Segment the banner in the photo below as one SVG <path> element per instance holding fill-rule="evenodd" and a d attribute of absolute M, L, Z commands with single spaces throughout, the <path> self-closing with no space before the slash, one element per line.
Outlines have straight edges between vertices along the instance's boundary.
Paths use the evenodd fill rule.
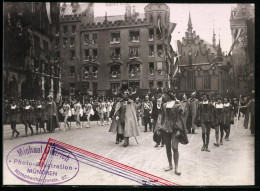
<path fill-rule="evenodd" d="M 51 25 L 51 18 L 50 11 L 51 13 L 50 8 L 50 2 L 46 2 L 46 9 L 49 22 Z"/>

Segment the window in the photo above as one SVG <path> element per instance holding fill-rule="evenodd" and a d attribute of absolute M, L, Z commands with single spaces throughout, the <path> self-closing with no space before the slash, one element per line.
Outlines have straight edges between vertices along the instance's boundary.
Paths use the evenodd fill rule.
<path fill-rule="evenodd" d="M 129 47 L 129 54 L 130 58 L 135 57 L 139 57 L 140 53 L 140 47 Z"/>
<path fill-rule="evenodd" d="M 70 38 L 70 47 L 74 47 L 74 38 Z"/>
<path fill-rule="evenodd" d="M 110 42 L 111 44 L 120 43 L 120 32 L 114 32 L 110 34 Z"/>
<path fill-rule="evenodd" d="M 67 47 L 68 42 L 68 38 L 63 38 L 63 48 Z"/>
<path fill-rule="evenodd" d="M 152 24 L 153 20 L 153 16 L 154 15 L 150 14 L 150 21 Z"/>
<path fill-rule="evenodd" d="M 150 75 L 154 75 L 154 63 L 153 62 L 149 62 L 149 73 Z"/>
<path fill-rule="evenodd" d="M 72 34 L 76 34 L 76 25 L 72 25 Z"/>
<path fill-rule="evenodd" d="M 84 53 L 85 57 L 88 57 L 89 55 L 89 49 L 85 49 Z"/>
<path fill-rule="evenodd" d="M 139 77 L 140 73 L 140 64 L 130 64 L 129 67 L 129 76 L 132 77 Z"/>
<path fill-rule="evenodd" d="M 139 82 L 137 81 L 133 81 L 129 82 L 129 87 L 133 90 L 135 90 L 139 88 Z"/>
<path fill-rule="evenodd" d="M 98 73 L 97 66 L 93 66 L 92 71 L 92 76 L 93 78 L 97 78 L 98 77 Z"/>
<path fill-rule="evenodd" d="M 55 29 L 56 35 L 57 36 L 59 36 L 59 25 L 56 25 Z"/>
<path fill-rule="evenodd" d="M 89 82 L 83 82 L 83 91 L 85 91 L 85 92 L 89 90 Z"/>
<path fill-rule="evenodd" d="M 120 83 L 111 83 L 110 86 L 113 93 L 117 93 L 120 88 Z"/>
<path fill-rule="evenodd" d="M 120 77 L 120 65 L 111 65 L 110 69 L 111 77 L 114 78 Z"/>
<path fill-rule="evenodd" d="M 153 41 L 154 35 L 154 29 L 152 28 L 153 29 L 149 29 L 149 41 Z"/>
<path fill-rule="evenodd" d="M 206 90 L 211 88 L 211 80 L 210 76 L 208 72 L 204 72 L 203 75 L 203 89 L 205 89 Z"/>
<path fill-rule="evenodd" d="M 75 52 L 76 51 L 72 50 L 70 52 L 70 59 L 75 59 Z"/>
<path fill-rule="evenodd" d="M 97 33 L 93 33 L 93 44 L 96 44 L 97 42 Z"/>
<path fill-rule="evenodd" d="M 70 83 L 70 94 L 73 95 L 75 94 L 75 83 Z"/>
<path fill-rule="evenodd" d="M 59 38 L 56 38 L 55 41 L 55 48 L 58 48 L 59 46 Z"/>
<path fill-rule="evenodd" d="M 149 55 L 150 57 L 154 57 L 154 45 L 150 45 L 149 48 Z"/>
<path fill-rule="evenodd" d="M 188 71 L 187 74 L 187 79 L 186 77 L 187 81 L 187 89 L 190 90 L 194 90 L 195 88 L 195 76 L 194 71 Z"/>
<path fill-rule="evenodd" d="M 163 55 L 163 46 L 161 45 L 157 45 L 157 52 L 158 56 L 162 57 Z"/>
<path fill-rule="evenodd" d="M 129 31 L 129 40 L 132 42 L 139 42 L 140 38 L 140 32 L 138 31 Z"/>
<path fill-rule="evenodd" d="M 70 76 L 69 74 L 70 78 L 75 78 L 75 66 L 70 66 Z"/>
<path fill-rule="evenodd" d="M 159 13 L 157 16 L 157 21 L 161 20 L 161 15 Z"/>
<path fill-rule="evenodd" d="M 93 49 L 93 57 L 96 58 L 97 58 L 98 52 L 97 54 L 97 49 Z"/>
<path fill-rule="evenodd" d="M 155 81 L 151 80 L 149 82 L 149 88 L 152 89 L 154 88 L 154 82 Z"/>
<path fill-rule="evenodd" d="M 44 51 L 48 51 L 48 42 L 47 41 L 43 41 L 43 47 Z"/>
<path fill-rule="evenodd" d="M 110 56 L 115 59 L 120 59 L 120 48 L 118 47 L 114 48 L 114 47 L 110 49 Z"/>
<path fill-rule="evenodd" d="M 162 62 L 157 62 L 157 70 L 158 74 L 161 74 L 162 72 Z"/>
<path fill-rule="evenodd" d="M 57 59 L 60 58 L 60 51 L 57 51 L 56 53 L 56 57 Z"/>
<path fill-rule="evenodd" d="M 63 35 L 67 35 L 68 33 L 68 26 L 63 26 Z"/>
<path fill-rule="evenodd" d="M 94 91 L 98 89 L 98 85 L 97 82 L 92 82 L 92 86 Z"/>
<path fill-rule="evenodd" d="M 162 40 L 162 34 L 160 33 L 162 33 L 159 28 L 156 28 L 157 39 L 158 38 L 160 40 Z"/>
<path fill-rule="evenodd" d="M 89 44 L 89 34 L 85 34 L 84 37 L 84 43 L 85 45 Z"/>
<path fill-rule="evenodd" d="M 163 82 L 162 81 L 158 81 L 157 84 L 157 86 L 158 88 L 163 87 Z"/>
<path fill-rule="evenodd" d="M 87 66 L 85 67 L 84 68 L 83 73 L 83 77 L 84 79 L 88 79 L 89 77 L 89 67 Z"/>

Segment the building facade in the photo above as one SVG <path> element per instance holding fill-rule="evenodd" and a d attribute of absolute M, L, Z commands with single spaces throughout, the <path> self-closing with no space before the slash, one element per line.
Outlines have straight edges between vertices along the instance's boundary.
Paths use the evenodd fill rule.
<path fill-rule="evenodd" d="M 232 54 L 233 70 L 234 86 L 234 90 L 237 95 L 251 92 L 251 90 L 255 88 L 255 80 L 254 76 L 255 70 L 255 10 L 254 5 L 248 4 L 237 4 L 237 6 L 232 8 L 230 18 L 230 25 L 233 45 L 231 50 Z"/>
<path fill-rule="evenodd" d="M 18 96 L 29 99 L 44 98 L 49 94 L 53 94 L 55 98 L 61 96 L 61 77 L 60 73 L 59 62 L 53 53 L 53 42 L 54 28 L 57 28 L 59 24 L 59 8 L 57 3 L 17 2 L 5 2 L 4 5 L 4 80 L 4 96 Z"/>
<path fill-rule="evenodd" d="M 63 16 L 60 17 L 60 49 L 62 66 L 63 91 L 72 95 L 79 93 L 90 94 L 96 93 L 102 95 L 110 93 L 116 93 L 123 84 L 128 84 L 134 91 L 139 90 L 144 93 L 158 86 L 166 87 L 168 80 L 166 62 L 166 52 L 170 49 L 169 36 L 170 10 L 168 6 L 162 3 L 154 4 L 148 4 L 144 10 L 144 14 L 140 14 L 135 11 L 135 7 L 127 6 L 125 15 L 97 17 L 94 18 L 94 8 L 92 3 L 80 4 L 74 3 L 63 5 Z"/>
<path fill-rule="evenodd" d="M 179 73 L 177 73 L 174 80 L 176 84 L 172 87 L 180 93 L 184 93 L 188 92 L 190 93 L 194 91 L 201 92 L 206 92 L 210 94 L 227 94 L 230 90 L 230 86 L 231 82 L 230 73 L 231 65 L 229 57 L 223 55 L 221 48 L 220 39 L 218 45 L 216 45 L 216 36 L 213 28 L 213 33 L 212 44 L 209 43 L 200 38 L 193 29 L 192 24 L 192 20 L 189 14 L 188 28 L 185 34 L 181 41 L 177 41 L 178 52 L 179 56 L 178 62 L 179 66 Z"/>

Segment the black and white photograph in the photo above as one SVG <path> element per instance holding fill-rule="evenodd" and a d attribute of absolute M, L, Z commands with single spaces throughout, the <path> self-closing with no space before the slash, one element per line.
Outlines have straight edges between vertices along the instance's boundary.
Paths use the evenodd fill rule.
<path fill-rule="evenodd" d="M 247 3 L 161 3 L 83 2 L 10 2 L 3 2 L 3 12 L 2 109 L 3 186 L 48 186 L 52 185 L 85 186 L 255 186 L 255 17 L 255 4 Z"/>

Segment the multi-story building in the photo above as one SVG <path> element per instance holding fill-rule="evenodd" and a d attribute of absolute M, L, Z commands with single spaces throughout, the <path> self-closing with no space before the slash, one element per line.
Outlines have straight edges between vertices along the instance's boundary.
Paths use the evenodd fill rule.
<path fill-rule="evenodd" d="M 230 24 L 232 39 L 234 46 L 232 46 L 232 53 L 234 76 L 234 90 L 237 95 L 242 94 L 249 92 L 254 89 L 254 85 L 255 57 L 255 10 L 254 5 L 248 4 L 237 4 L 237 7 L 232 8 L 230 18 Z"/>
<path fill-rule="evenodd" d="M 61 79 L 59 66 L 59 62 L 56 57 L 52 53 L 54 31 L 53 29 L 58 27 L 59 23 L 59 8 L 57 3 L 17 2 L 5 2 L 4 5 L 4 94 L 14 96 L 20 95 L 23 98 L 35 99 L 36 98 L 45 98 L 49 93 L 59 98 L 61 94 Z"/>
<path fill-rule="evenodd" d="M 73 94 L 78 92 L 91 94 L 96 93 L 103 95 L 109 92 L 116 92 L 122 85 L 127 83 L 132 89 L 138 89 L 142 92 L 147 93 L 149 89 L 155 88 L 158 86 L 166 87 L 168 80 L 167 76 L 166 59 L 165 53 L 170 49 L 169 39 L 170 33 L 168 32 L 170 15 L 170 10 L 168 6 L 162 3 L 154 4 L 148 4 L 144 9 L 144 14 L 140 14 L 135 11 L 135 7 L 126 6 L 126 15 L 94 17 L 93 8 L 93 3 L 85 4 L 72 3 L 71 5 L 63 4 L 63 10 L 64 16 L 60 17 L 60 49 L 62 64 L 63 92 L 69 92 Z"/>
<path fill-rule="evenodd" d="M 209 43 L 200 38 L 193 29 L 190 15 L 189 14 L 188 28 L 184 36 L 180 42 L 178 39 L 177 43 L 179 58 L 178 63 L 179 61 L 180 72 L 176 74 L 174 81 L 175 81 L 174 89 L 178 91 L 179 93 L 183 93 L 195 91 L 200 92 L 207 92 L 210 94 L 224 94 L 230 92 L 230 86 L 231 80 L 230 76 L 231 62 L 228 56 L 224 56 L 221 49 L 220 40 L 218 45 L 216 45 L 216 41 L 215 34 L 213 28 L 213 33 L 212 44 Z"/>

